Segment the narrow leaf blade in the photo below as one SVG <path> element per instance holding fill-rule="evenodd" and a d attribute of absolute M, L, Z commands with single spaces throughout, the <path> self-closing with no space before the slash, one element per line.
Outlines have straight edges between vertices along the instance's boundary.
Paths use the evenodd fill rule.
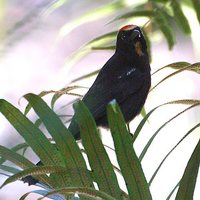
<path fill-rule="evenodd" d="M 84 102 L 80 101 L 75 104 L 76 115 L 75 113 L 75 115 L 77 120 L 80 127 L 81 136 L 83 145 L 87 154 L 91 168 L 92 168 L 95 179 L 99 187 L 99 189 L 114 197 L 118 199 L 122 199 L 122 194 L 118 184 L 117 179 L 115 174 L 111 163 L 107 154 L 105 150 L 98 134 L 98 131 L 96 127 L 94 119 L 93 119 L 91 114 L 87 108 L 83 103 Z"/>
<path fill-rule="evenodd" d="M 191 30 L 187 19 L 186 16 L 185 16 L 180 4 L 180 3 L 177 2 L 177 0 L 173 0 L 171 3 L 172 8 L 175 19 L 177 23 L 182 30 L 185 34 L 191 34 Z"/>
<path fill-rule="evenodd" d="M 32 167 L 36 166 L 35 165 L 27 159 L 21 155 L 7 148 L 0 145 L 0 155 L 3 159 L 8 160 L 12 162 L 21 168 L 24 169 Z M 41 176 L 37 176 L 38 180 L 40 180 L 44 183 L 45 183 L 50 186 L 52 186 L 52 184 L 51 180 L 48 176 L 44 175 L 39 175 Z M 3 187 L 2 185 L 1 187 Z"/>
<path fill-rule="evenodd" d="M 39 96 L 32 94 L 26 94 L 25 97 L 43 122 L 49 132 L 52 136 L 56 143 L 56 145 L 62 156 L 65 162 L 65 167 L 68 169 L 68 173 L 71 173 L 70 178 L 69 176 L 67 177 L 71 179 L 72 183 L 70 184 L 73 184 L 81 186 L 90 186 L 92 185 L 92 181 L 90 179 L 89 175 L 84 159 L 78 146 L 76 142 L 71 134 L 59 118 Z"/>
<path fill-rule="evenodd" d="M 37 155 L 39 155 L 42 160 L 43 163 L 51 164 L 55 163 L 56 164 L 60 163 L 58 153 L 56 149 L 49 141 L 41 131 L 26 117 L 16 108 L 8 102 L 5 100 L 1 99 L 0 102 L 0 111 L 14 127 L 18 132 L 25 140 L 27 142 Z"/>
<path fill-rule="evenodd" d="M 163 10 L 157 9 L 154 15 L 154 18 L 153 18 L 156 24 L 156 26 L 157 24 L 164 35 L 167 41 L 169 49 L 172 49 L 173 45 L 174 47 L 175 42 L 174 35 L 172 29 L 168 24 L 168 20 L 167 20 Z"/>
<path fill-rule="evenodd" d="M 199 13 L 200 7 L 200 0 L 192 0 L 193 6 L 196 12 L 197 17 L 200 24 L 200 11 Z"/>
<path fill-rule="evenodd" d="M 123 117 L 119 107 L 116 103 L 110 103 L 107 110 L 108 116 L 108 120 L 114 142 L 116 154 L 121 171 L 126 183 L 129 194 L 130 199 L 131 199 L 144 200 L 142 199 L 148 200 L 152 199 L 148 185 L 140 162 L 135 152 L 133 147 L 132 138 L 126 128 L 126 125 Z"/>
<path fill-rule="evenodd" d="M 25 177 L 31 175 L 43 175 L 49 173 L 57 173 L 61 172 L 65 170 L 65 168 L 57 166 L 43 166 L 37 167 L 39 166 L 35 166 L 30 168 L 29 168 L 19 172 L 11 176 L 7 179 L 6 180 L 2 185 L 1 188 L 8 184 L 20 179 L 24 178 Z"/>
<path fill-rule="evenodd" d="M 75 194 L 75 193 L 79 195 L 83 196 L 88 199 L 94 199 L 98 200 L 96 199 L 111 200 L 116 200 L 118 199 L 114 198 L 106 193 L 105 192 L 96 190 L 91 188 L 79 187 L 69 187 L 67 188 L 59 189 L 48 193 L 44 196 L 47 197 L 48 197 L 52 195 L 59 194 Z M 43 199 L 42 197 L 41 199 Z"/>
<path fill-rule="evenodd" d="M 200 139 L 194 150 L 189 160 L 183 175 L 179 185 L 179 188 L 175 199 L 178 200 L 184 200 L 193 199 L 193 196 L 196 182 L 198 174 L 200 162 Z"/>

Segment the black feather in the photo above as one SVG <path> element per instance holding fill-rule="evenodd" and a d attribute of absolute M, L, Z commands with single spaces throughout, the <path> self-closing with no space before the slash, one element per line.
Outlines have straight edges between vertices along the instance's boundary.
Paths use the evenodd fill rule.
<path fill-rule="evenodd" d="M 96 79 L 93 84 L 83 98 L 83 101 L 89 109 L 93 116 L 96 122 L 97 126 L 102 126 L 107 127 L 108 125 L 106 113 L 106 108 L 108 103 L 114 99 L 116 100 L 120 107 L 124 116 L 126 122 L 131 121 L 141 110 L 144 104 L 148 94 L 151 85 L 151 81 L 149 60 L 146 43 L 144 38 L 142 32 L 139 27 L 133 25 L 129 25 L 122 28 L 119 32 L 117 38 L 116 50 L 114 54 L 106 63 L 100 71 Z M 68 128 L 71 132 L 76 140 L 80 138 L 80 133 L 78 125 L 75 120 L 76 116 L 76 112 Z M 37 181 L 30 176 L 23 179 L 25 181 L 29 183 L 29 185 L 37 183 Z"/>
<path fill-rule="evenodd" d="M 106 107 L 108 103 L 114 99 L 116 100 L 120 107 L 124 116 L 126 122 L 131 121 L 141 110 L 144 104 L 151 84 L 150 71 L 149 59 L 148 57 L 146 43 L 141 31 L 137 26 L 132 30 L 125 31 L 120 31 L 118 35 L 116 51 L 113 56 L 109 59 L 100 71 L 96 79 L 93 84 L 83 98 L 83 101 L 89 109 L 93 116 L 96 122 L 97 126 L 103 126 L 107 127 L 108 125 L 106 114 Z M 76 116 L 74 115 L 70 124 L 69 129 L 72 133 L 76 139 L 80 139 L 79 128 L 75 120 Z M 132 34 L 134 30 L 138 30 L 137 31 L 134 38 L 132 38 Z M 141 46 L 136 46 L 138 44 Z"/>

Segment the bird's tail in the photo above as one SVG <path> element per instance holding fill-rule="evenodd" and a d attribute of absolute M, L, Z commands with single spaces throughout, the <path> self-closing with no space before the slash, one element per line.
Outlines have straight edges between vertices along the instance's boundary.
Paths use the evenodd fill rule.
<path fill-rule="evenodd" d="M 76 140 L 80 140 L 80 133 L 78 124 L 76 122 L 74 117 L 73 117 L 70 124 L 68 128 L 71 133 L 75 139 Z M 26 183 L 28 183 L 28 185 L 34 185 L 39 182 L 38 181 L 38 180 L 32 177 L 33 176 L 28 176 L 26 177 L 25 177 L 21 180 L 24 181 Z M 42 162 L 40 161 L 35 165 L 42 165 Z"/>
<path fill-rule="evenodd" d="M 22 177 L 22 181 L 25 183 L 28 183 L 29 187 L 31 185 L 34 185 L 39 182 L 39 181 L 31 176 L 27 176 L 23 178 Z M 39 166 L 43 165 L 41 161 L 40 161 L 35 165 Z"/>

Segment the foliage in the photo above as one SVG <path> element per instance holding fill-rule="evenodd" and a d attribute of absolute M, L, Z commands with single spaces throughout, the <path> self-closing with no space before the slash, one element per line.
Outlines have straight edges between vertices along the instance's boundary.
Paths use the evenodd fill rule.
<path fill-rule="evenodd" d="M 97 74 L 98 70 L 74 80 L 69 86 L 58 91 L 43 91 L 38 95 L 32 94 L 28 94 L 24 96 L 28 102 L 25 112 L 23 113 L 4 99 L 0 99 L 0 111 L 24 139 L 26 141 L 10 149 L 0 145 L 0 168 L 8 177 L 1 187 L 1 188 L 30 174 L 41 182 L 37 185 L 43 188 L 43 189 L 26 193 L 19 199 L 23 200 L 31 193 L 39 194 L 43 197 L 48 197 L 55 200 L 74 199 L 74 193 L 78 194 L 81 199 L 136 199 L 147 200 L 152 198 L 150 187 L 154 179 L 164 163 L 171 154 L 200 124 L 198 123 L 188 131 L 170 151 L 166 155 L 156 169 L 148 182 L 141 163 L 153 141 L 161 131 L 172 121 L 187 111 L 200 105 L 200 100 L 196 99 L 184 99 L 165 103 L 156 107 L 147 113 L 138 125 L 135 131 L 130 135 L 125 123 L 119 107 L 115 101 L 110 102 L 107 109 L 109 125 L 114 143 L 114 150 L 119 166 L 115 166 L 110 158 L 106 147 L 99 136 L 99 131 L 88 109 L 80 100 L 73 105 L 78 114 L 77 121 L 80 127 L 83 148 L 76 142 L 64 124 L 54 110 L 55 105 L 58 99 L 65 95 L 77 95 L 73 90 L 81 87 L 73 84 L 78 81 Z M 124 1 L 117 0 L 111 3 L 106 3 L 103 6 L 86 13 L 75 20 L 66 24 L 60 29 L 59 38 L 65 37 L 71 31 L 75 28 L 85 23 L 98 20 L 108 15 L 110 19 L 115 18 L 110 23 L 125 21 L 135 18 L 146 17 L 147 23 L 142 27 L 147 41 L 150 53 L 151 41 L 150 33 L 158 31 L 163 34 L 168 44 L 169 49 L 172 49 L 175 44 L 175 31 L 174 27 L 178 26 L 184 34 L 191 34 L 191 29 L 182 7 L 186 4 L 195 10 L 197 17 L 200 23 L 200 17 L 199 13 L 200 5 L 200 0 L 195 0 L 182 1 L 174 0 L 158 0 L 142 1 L 138 4 L 129 5 Z M 141 131 L 148 121 L 152 114 L 162 107 L 174 104 L 184 104 L 189 106 L 159 126 L 147 143 L 139 156 L 137 156 L 134 145 L 140 135 Z M 184 200 L 192 199 L 198 174 L 200 159 L 200 143 L 198 142 L 191 155 L 182 177 L 167 198 L 168 200 L 174 194 L 177 187 L 176 200 Z M 93 50 L 113 50 L 115 47 L 114 42 L 117 31 L 113 31 L 100 36 L 89 42 L 72 56 L 70 61 L 73 62 L 85 55 Z M 152 74 L 152 76 L 161 70 L 168 68 L 174 69 L 175 71 L 162 79 L 152 87 L 150 92 L 167 80 L 187 70 L 192 71 L 199 74 L 200 68 L 200 63 L 176 62 L 163 67 Z M 26 158 L 26 149 L 30 147 L 43 163 L 43 166 L 35 166 L 30 160 Z M 45 15 L 49 14 L 59 7 L 71 2 L 66 0 L 58 0 L 51 4 L 46 11 Z M 34 123 L 26 116 L 32 107 L 38 116 L 38 120 Z M 51 109 L 41 97 L 52 93 L 54 94 L 51 100 Z M 121 188 L 118 176 L 122 176 L 125 181 L 127 191 Z M 17 23 L 9 33 L 13 33 L 15 31 L 27 21 L 22 19 L 21 23 Z M 42 122 L 49 133 L 50 138 L 38 127 Z M 8 160 L 15 164 L 15 166 L 9 165 L 5 162 Z M 34 16 L 40 14 L 41 10 L 37 13 L 34 9 Z M 116 12 L 121 14 L 116 16 Z M 32 17 L 31 12 L 28 17 Z"/>
<path fill-rule="evenodd" d="M 200 24 L 200 16 L 199 12 L 200 4 L 200 0 L 150 0 L 138 1 L 116 0 L 114 1 L 107 1 L 99 4 L 99 6 L 80 15 L 77 12 L 77 17 L 71 21 L 66 22 L 60 29 L 58 33 L 58 39 L 65 37 L 76 28 L 87 23 L 91 23 L 102 19 L 106 17 L 112 19 L 107 23 L 112 24 L 117 23 L 121 26 L 123 24 L 131 21 L 136 18 L 146 18 L 146 24 L 143 19 L 141 23 L 137 25 L 141 26 L 148 42 L 149 51 L 150 53 L 152 38 L 149 36 L 153 33 L 158 32 L 164 36 L 167 42 L 169 49 L 173 48 L 176 42 L 176 28 L 178 27 L 183 33 L 187 35 L 191 34 L 191 28 L 187 17 L 182 6 L 186 6 L 194 10 L 195 13 Z M 21 31 L 26 24 L 31 22 L 31 26 L 28 32 L 35 30 L 39 25 L 39 21 L 41 21 L 53 12 L 61 7 L 67 6 L 73 1 L 67 0 L 56 0 L 58 1 L 43 2 L 37 6 L 30 12 L 27 13 L 23 18 L 19 20 L 11 27 L 7 31 L 3 38 L 5 41 L 4 48 L 11 45 L 25 37 L 27 33 L 22 33 Z M 69 57 L 67 64 L 70 65 L 89 53 L 93 50 L 114 50 L 115 46 L 114 42 L 116 34 L 119 28 L 119 25 L 118 25 L 116 30 L 97 37 L 89 42 L 81 48 L 74 54 Z M 92 2 L 88 0 L 82 5 L 86 7 L 89 3 L 91 7 L 95 6 L 96 1 Z"/>
<path fill-rule="evenodd" d="M 28 109 L 25 114 L 21 113 L 18 109 L 5 100 L 0 100 L 0 111 L 15 128 L 26 142 L 10 149 L 0 146 L 0 168 L 9 176 L 1 187 L 28 175 L 32 175 L 40 181 L 39 185 L 46 189 L 31 191 L 43 196 L 47 196 L 52 199 L 73 199 L 73 194 L 78 194 L 81 199 L 94 199 L 98 198 L 107 199 L 152 199 L 150 188 L 153 181 L 163 164 L 170 155 L 190 133 L 200 126 L 200 122 L 196 125 L 184 135 L 182 139 L 175 145 L 163 159 L 155 171 L 149 183 L 147 181 L 141 163 L 153 141 L 162 129 L 169 123 L 182 114 L 195 107 L 200 105 L 200 100 L 179 100 L 166 103 L 156 107 L 146 114 L 134 132 L 132 138 L 127 128 L 119 107 L 115 101 L 110 102 L 107 109 L 109 125 L 111 131 L 115 149 L 115 153 L 118 161 L 119 167 L 115 166 L 108 156 L 106 149 L 101 140 L 95 122 L 86 106 L 80 100 L 73 105 L 77 113 L 77 121 L 80 127 L 82 142 L 84 150 L 78 145 L 71 134 L 53 110 L 42 100 L 40 96 L 32 94 L 28 94 L 24 96 L 29 103 Z M 148 121 L 151 115 L 159 108 L 171 104 L 184 104 L 190 106 L 177 114 L 163 124 L 151 137 L 139 157 L 136 154 L 133 145 L 139 136 L 141 131 Z M 179 188 L 175 199 L 190 199 L 193 195 L 199 167 L 199 153 L 200 143 L 198 143 L 191 156 L 185 169 L 183 176 L 178 184 Z M 175 68 L 177 73 L 173 73 L 170 77 L 184 70 L 191 70 L 199 72 L 199 63 L 191 64 L 184 62 L 178 62 L 161 68 L 160 70 L 170 67 Z M 45 126 L 52 138 L 47 138 L 44 132 L 40 130 L 37 126 L 26 117 L 26 115 L 30 108 L 33 108 L 41 121 Z M 33 150 L 43 162 L 44 166 L 36 166 L 22 154 L 20 152 L 30 146 Z M 118 181 L 116 174 L 123 176 L 128 192 L 122 190 Z M 3 163 L 8 160 L 17 165 L 20 169 Z M 30 192 L 23 195 L 20 199 L 25 199 L 30 193 Z M 97 183 L 99 190 L 94 186 L 93 182 Z M 48 92 L 39 94 L 42 96 Z M 88 161 L 90 169 L 86 164 Z M 163 81 L 167 80 L 166 77 Z M 187 184 L 189 182 L 193 184 Z M 158 85 L 162 82 L 161 80 Z"/>
<path fill-rule="evenodd" d="M 88 12 L 83 15 L 75 20 L 71 22 L 65 24 L 60 30 L 59 35 L 59 40 L 67 36 L 72 30 L 78 26 L 82 25 L 89 22 L 93 22 L 101 19 L 104 17 L 115 18 L 107 24 L 118 23 L 117 29 L 105 34 L 99 36 L 95 38 L 83 46 L 77 51 L 69 57 L 67 64 L 68 68 L 69 67 L 74 64 L 93 50 L 115 50 L 115 38 L 119 28 L 119 24 L 121 26 L 127 23 L 132 23 L 133 19 L 138 18 L 146 17 L 146 23 L 142 20 L 141 24 L 136 24 L 141 27 L 145 36 L 148 46 L 149 55 L 151 55 L 151 44 L 153 39 L 150 35 L 157 33 L 157 32 L 163 35 L 167 43 L 170 50 L 173 48 L 176 43 L 176 33 L 177 27 L 185 35 L 191 35 L 191 29 L 190 24 L 186 15 L 183 9 L 183 6 L 186 5 L 191 8 L 196 12 L 196 16 L 200 23 L 198 10 L 200 4 L 199 0 L 195 1 L 191 0 L 187 1 L 171 0 L 158 0 L 142 1 L 133 3 L 129 4 L 125 1 L 118 0 L 111 3 L 106 4 L 101 7 Z M 121 14 L 116 16 L 116 12 Z"/>

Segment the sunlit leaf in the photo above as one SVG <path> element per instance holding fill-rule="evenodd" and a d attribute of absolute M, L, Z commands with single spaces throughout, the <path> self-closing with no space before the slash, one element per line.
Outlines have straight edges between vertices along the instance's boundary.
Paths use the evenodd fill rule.
<path fill-rule="evenodd" d="M 71 83 L 77 82 L 87 78 L 89 78 L 93 76 L 97 75 L 100 70 L 96 70 L 96 71 L 90 73 L 82 76 L 71 81 Z"/>
<path fill-rule="evenodd" d="M 148 34 L 145 30 L 147 28 L 142 28 L 144 37 L 147 45 L 147 50 L 149 57 L 149 62 L 151 63 L 152 58 L 151 51 L 151 41 Z"/>
<path fill-rule="evenodd" d="M 166 200 L 171 200 L 171 197 L 177 188 L 178 188 L 180 181 L 178 181 L 178 182 L 173 188 L 167 197 Z"/>
<path fill-rule="evenodd" d="M 111 102 L 108 106 L 107 112 L 108 114 L 108 120 L 112 135 L 114 143 L 117 158 L 121 171 L 122 174 L 126 183 L 127 189 L 129 194 L 129 198 L 132 199 L 143 200 L 143 199 L 147 200 L 151 200 L 152 199 L 146 179 L 141 165 L 133 147 L 132 138 L 128 130 L 127 130 L 125 122 L 122 114 L 119 107 L 115 102 Z"/>
<path fill-rule="evenodd" d="M 51 90 L 49 91 L 43 91 L 38 94 L 41 98 L 42 97 L 49 94 L 54 93 L 57 91 Z M 31 108 L 31 106 L 32 105 L 28 104 L 25 109 L 24 114 L 27 115 Z"/>
<path fill-rule="evenodd" d="M 79 17 L 75 20 L 66 24 L 60 29 L 59 34 L 59 38 L 62 38 L 72 31 L 75 28 L 85 23 L 91 22 L 101 18 L 104 16 L 108 16 L 116 12 L 116 10 L 121 9 L 121 8 L 123 5 L 123 3 L 122 3 L 118 1 L 104 5 L 101 7 L 93 9 L 80 17 Z"/>
<path fill-rule="evenodd" d="M 200 65 L 200 63 L 196 63 L 191 65 L 190 65 L 182 68 L 172 73 L 164 78 L 160 81 L 154 86 L 152 87 L 150 91 L 154 90 L 156 87 L 166 80 L 173 77 L 174 76 L 186 70 L 193 71 L 199 73 Z"/>
<path fill-rule="evenodd" d="M 4 165 L 0 165 L 0 169 L 7 172 L 12 174 L 16 174 L 16 173 L 20 172 L 20 170 L 16 168 Z"/>
<path fill-rule="evenodd" d="M 167 20 L 165 13 L 164 15 L 164 10 L 157 9 L 155 13 L 154 12 L 154 16 L 153 20 L 155 21 L 156 25 L 158 25 L 159 29 L 161 30 L 165 37 L 167 41 L 169 49 L 173 49 L 171 48 L 173 47 L 175 43 L 174 34 L 171 26 L 169 26 L 168 18 Z"/>
<path fill-rule="evenodd" d="M 84 102 L 79 101 L 74 105 L 75 109 L 75 116 L 79 125 L 81 134 L 82 143 L 84 147 L 88 157 L 89 162 L 93 172 L 95 180 L 97 183 L 100 190 L 116 198 L 117 199 L 122 199 L 122 194 L 118 184 L 118 182 L 111 163 L 107 154 L 104 148 L 100 138 L 98 134 L 99 134 L 94 120 L 91 114 L 88 109 L 83 103 Z"/>
<path fill-rule="evenodd" d="M 6 180 L 1 186 L 0 188 L 4 187 L 6 185 L 15 181 L 23 178 L 29 175 L 40 175 L 50 173 L 55 173 L 64 172 L 66 169 L 64 167 L 58 166 L 34 166 L 19 172 L 11 176 L 7 179 Z"/>
<path fill-rule="evenodd" d="M 112 200 L 118 200 L 114 198 L 106 193 L 105 192 L 96 190 L 91 188 L 77 187 L 68 187 L 70 188 L 66 188 L 60 189 L 47 193 L 47 195 L 45 195 L 45 197 L 41 198 L 38 199 L 41 200 L 44 198 L 52 195 L 59 194 L 75 194 L 75 193 L 79 195 L 81 195 L 87 198 L 95 199 Z"/>
<path fill-rule="evenodd" d="M 119 20 L 121 19 L 125 19 L 135 17 L 152 17 L 154 14 L 152 10 L 145 10 L 137 11 L 139 10 L 135 10 L 131 12 L 128 12 L 115 18 L 113 21 Z"/>
<path fill-rule="evenodd" d="M 70 86 L 65 88 L 64 88 L 58 91 L 55 91 L 51 101 L 51 106 L 53 110 L 55 104 L 58 99 L 64 95 L 72 95 L 80 97 L 82 97 L 82 95 L 78 95 L 80 94 L 69 92 L 76 89 L 83 89 L 84 87 L 84 89 L 87 87 L 79 86 Z"/>
<path fill-rule="evenodd" d="M 175 199 L 178 200 L 186 200 L 193 199 L 193 197 L 195 186 L 197 179 L 200 163 L 200 139 L 194 150 L 188 162 L 183 175 L 180 182 L 178 191 Z"/>
<path fill-rule="evenodd" d="M 200 11 L 199 13 L 200 7 L 200 0 L 192 0 L 193 5 L 196 12 L 197 17 L 200 24 Z"/>
<path fill-rule="evenodd" d="M 63 163 L 63 159 L 62 159 L 60 154 L 57 150 L 55 146 L 49 142 L 49 141 L 40 129 L 39 129 L 24 115 L 16 108 L 5 100 L 0 100 L 0 111 L 12 125 L 24 139 L 30 146 L 33 150 L 40 158 L 42 162 L 43 163 L 49 165 L 62 165 Z M 55 179 L 55 183 L 61 186 L 61 185 L 65 185 L 65 182 L 63 178 L 59 174 Z"/>
<path fill-rule="evenodd" d="M 117 33 L 117 31 L 112 32 L 108 33 L 107 33 L 98 37 L 97 37 L 84 45 L 81 47 L 71 55 L 70 55 L 66 61 L 65 66 L 65 67 L 70 68 L 76 64 L 79 61 L 83 58 L 84 58 L 91 52 L 93 48 L 96 48 L 108 45 L 113 43 L 115 40 Z"/>
<path fill-rule="evenodd" d="M 43 91 L 38 94 L 38 96 L 43 97 L 49 94 L 55 94 L 55 98 L 54 96 L 51 103 L 52 107 L 53 108 L 55 103 L 58 98 L 65 94 L 77 96 L 79 96 L 79 94 L 74 93 L 70 92 L 70 91 L 81 88 L 86 88 L 82 86 L 78 86 L 74 85 L 76 86 L 70 86 L 57 91 L 55 90 Z M 28 104 L 25 109 L 24 114 L 27 115 L 31 108 L 31 106 L 32 105 Z M 19 102 L 21 100 L 20 98 Z"/>
<path fill-rule="evenodd" d="M 168 102 L 160 105 L 154 108 L 149 112 L 145 115 L 139 124 L 134 132 L 132 140 L 133 140 L 134 143 L 137 138 L 139 134 L 149 118 L 157 109 L 167 105 L 179 104 L 188 105 L 195 105 L 195 106 L 200 104 L 200 100 L 190 99 L 184 99 L 180 100 L 177 100 Z"/>
<path fill-rule="evenodd" d="M 97 37 L 86 44 L 86 45 L 90 45 L 103 40 L 110 38 L 112 39 L 113 37 L 113 40 L 116 36 L 118 31 L 112 31 L 114 32 L 110 32 L 102 35 L 98 37 Z"/>
<path fill-rule="evenodd" d="M 177 2 L 177 0 L 173 0 L 171 3 L 172 8 L 175 19 L 177 22 L 177 23 L 182 30 L 185 34 L 190 34 L 191 32 L 191 30 L 187 19 L 181 7 L 180 2 Z"/>
<path fill-rule="evenodd" d="M 178 69 L 176 70 L 181 69 L 190 65 L 191 65 L 191 63 L 185 62 L 174 62 L 176 63 L 172 63 L 160 68 L 151 74 L 153 75 L 162 70 L 168 68 L 176 69 Z"/>
<path fill-rule="evenodd" d="M 200 101 L 197 103 L 196 103 L 180 112 L 168 120 L 157 129 L 157 130 L 151 137 L 143 149 L 139 157 L 139 158 L 141 162 L 144 157 L 146 153 L 151 145 L 155 138 L 158 134 L 165 126 L 178 117 L 182 114 L 191 109 L 195 107 L 200 105 Z"/>
<path fill-rule="evenodd" d="M 34 167 L 35 165 L 27 159 L 19 154 L 18 154 L 15 152 L 5 147 L 1 146 L 0 147 L 0 156 L 5 159 L 10 161 L 18 166 L 23 169 L 30 168 L 30 167 Z M 37 178 L 47 185 L 52 186 L 52 182 L 51 182 L 50 178 L 45 175 L 39 175 L 41 176 L 37 176 Z M 2 185 L 1 187 L 3 187 Z"/>
<path fill-rule="evenodd" d="M 29 146 L 25 143 L 20 143 L 22 144 L 19 144 L 15 146 L 12 148 L 10 149 L 15 152 L 16 152 L 20 150 L 28 147 Z M 4 163 L 4 162 L 7 160 L 1 157 L 0 160 L 0 165 Z"/>
<path fill-rule="evenodd" d="M 72 135 L 58 117 L 39 96 L 32 94 L 28 94 L 24 96 L 29 102 L 33 108 L 34 110 L 40 118 L 48 131 L 51 135 L 56 143 L 56 145 L 64 160 L 67 173 L 62 174 L 63 177 L 66 176 L 68 182 L 66 182 L 67 186 L 70 184 L 71 186 L 75 185 L 92 187 L 92 182 L 89 175 L 86 165 L 85 161 L 77 144 Z M 71 178 L 71 182 L 69 181 Z"/>
<path fill-rule="evenodd" d="M 146 123 L 151 114 L 159 107 L 157 107 L 153 109 L 144 116 L 142 120 L 139 124 L 134 132 L 132 140 L 133 142 L 134 143 L 142 129 Z"/>
<path fill-rule="evenodd" d="M 184 139 L 185 141 L 185 138 L 197 128 L 200 126 L 200 123 L 198 123 L 198 124 L 187 132 L 179 141 L 167 154 L 162 160 L 158 167 L 156 169 L 151 178 L 149 182 L 149 184 L 150 186 L 156 176 L 158 172 L 162 166 L 165 161 L 170 155 L 179 145 Z"/>
<path fill-rule="evenodd" d="M 193 71 L 199 74 L 200 74 L 200 62 L 196 63 L 195 62 L 192 66 L 191 64 L 191 68 L 187 69 Z"/>
<path fill-rule="evenodd" d="M 37 194 L 44 196 L 48 194 L 47 193 L 50 191 L 44 190 L 33 190 L 35 191 L 28 192 L 23 195 L 19 200 L 24 200 L 28 198 L 26 197 L 32 193 Z M 61 196 L 63 195 L 51 195 L 53 196 L 48 196 L 49 199 L 56 200 L 67 200 L 63 197 Z"/>
<path fill-rule="evenodd" d="M 90 49 L 95 50 L 115 50 L 116 46 L 102 46 L 98 47 L 93 47 Z"/>
<path fill-rule="evenodd" d="M 45 18 L 46 17 L 56 10 L 57 9 L 61 7 L 69 1 L 67 0 L 58 0 L 51 2 L 51 4 L 46 8 L 42 14 Z"/>
<path fill-rule="evenodd" d="M 57 150 L 52 145 L 49 141 L 39 129 L 27 118 L 16 108 L 5 100 L 0 100 L 0 111 L 15 128 L 19 133 L 23 137 L 36 153 L 38 153 L 44 160 L 48 160 L 50 165 L 51 161 L 58 163 L 58 161 L 56 157 L 57 153 Z M 54 154 L 48 153 L 48 152 L 48 151 L 53 153 Z M 35 137 L 36 138 L 38 139 L 36 141 Z M 40 153 L 43 152 L 45 153 Z"/>

